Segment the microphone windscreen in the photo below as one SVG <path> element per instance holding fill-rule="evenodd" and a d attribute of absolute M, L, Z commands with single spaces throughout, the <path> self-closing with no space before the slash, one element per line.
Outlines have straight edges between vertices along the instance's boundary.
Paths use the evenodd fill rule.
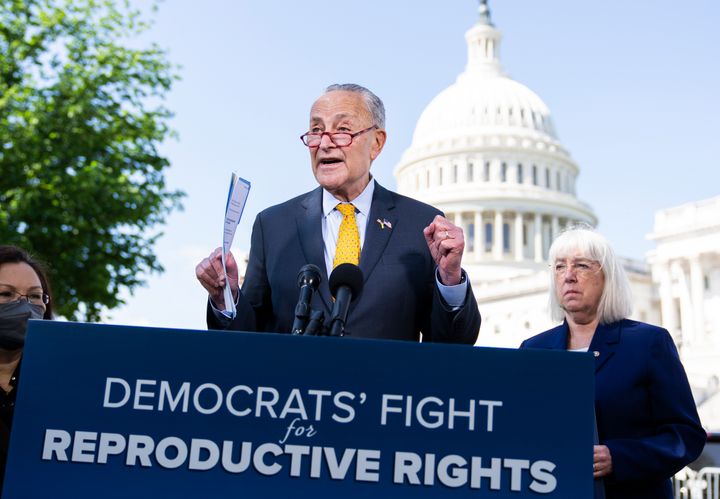
<path fill-rule="evenodd" d="M 318 286 L 321 280 L 321 275 L 319 267 L 313 264 L 307 264 L 300 268 L 298 275 L 298 287 L 302 287 L 304 285 L 309 284 L 313 289 L 317 289 Z"/>
<path fill-rule="evenodd" d="M 352 292 L 353 300 L 361 293 L 363 286 L 363 277 L 362 272 L 357 265 L 349 263 L 344 263 L 337 266 L 332 272 L 329 278 L 329 287 L 332 295 L 335 296 L 337 291 L 340 286 L 347 286 Z"/>

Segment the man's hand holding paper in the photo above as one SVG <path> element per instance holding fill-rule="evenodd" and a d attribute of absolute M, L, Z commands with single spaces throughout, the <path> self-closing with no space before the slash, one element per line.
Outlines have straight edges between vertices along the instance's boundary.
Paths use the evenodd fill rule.
<path fill-rule="evenodd" d="M 196 276 L 208 293 L 214 306 L 230 318 L 234 317 L 236 313 L 235 303 L 239 292 L 239 276 L 237 264 L 230 250 L 238 224 L 239 224 L 250 189 L 250 183 L 232 173 L 227 199 L 224 219 L 222 247 L 215 249 L 210 256 L 202 260 L 196 267 Z"/>
<path fill-rule="evenodd" d="M 228 258 L 237 227 L 240 221 L 249 192 L 251 183 L 239 177 L 233 172 L 231 175 L 231 180 L 226 205 L 223 232 L 223 243 L 221 256 L 221 260 L 223 271 L 223 275 L 229 275 L 228 264 Z M 231 279 L 226 280 L 224 289 L 223 302 L 225 305 L 222 309 L 226 311 L 228 316 L 232 318 L 236 315 L 235 300 L 237 296 L 237 266 L 235 264 L 235 288 L 233 291 Z"/>
<path fill-rule="evenodd" d="M 226 286 L 230 289 L 233 299 L 231 303 L 233 307 L 239 291 L 238 266 L 231 252 L 227 252 L 225 256 L 225 268 L 223 267 L 222 256 L 222 248 L 218 247 L 207 257 L 200 262 L 196 267 L 196 276 L 202 285 L 208 292 L 213 304 L 220 310 L 228 310 L 231 308 L 225 305 L 225 290 Z"/>

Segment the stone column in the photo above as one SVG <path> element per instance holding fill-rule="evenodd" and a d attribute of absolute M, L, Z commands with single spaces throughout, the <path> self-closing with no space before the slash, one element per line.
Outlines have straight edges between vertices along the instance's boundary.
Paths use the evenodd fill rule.
<path fill-rule="evenodd" d="M 454 218 L 453 222 L 457 227 L 461 227 L 465 232 L 466 227 L 463 226 L 463 223 L 462 212 L 460 211 L 454 213 Z"/>
<path fill-rule="evenodd" d="M 498 260 L 502 260 L 503 254 L 503 213 L 499 210 L 495 212 L 494 220 L 493 233 L 493 259 Z"/>
<path fill-rule="evenodd" d="M 481 260 L 484 253 L 484 243 L 483 239 L 484 233 L 484 229 L 482 221 L 482 210 L 476 210 L 474 214 L 475 233 L 474 234 L 474 246 L 475 260 Z"/>
<path fill-rule="evenodd" d="M 534 233 L 533 241 L 534 247 L 534 258 L 535 262 L 541 262 L 544 260 L 542 252 L 543 247 L 542 238 L 542 218 L 540 214 L 536 212 L 534 219 L 534 225 L 533 223 Z"/>
<path fill-rule="evenodd" d="M 670 333 L 676 341 L 680 340 L 680 329 L 678 326 L 678 321 L 674 299 L 672 291 L 672 277 L 670 271 L 670 267 L 668 262 L 662 262 L 657 266 L 660 282 L 659 291 L 661 303 L 662 324 Z"/>
<path fill-rule="evenodd" d="M 690 285 L 692 306 L 694 323 L 695 337 L 696 341 L 701 342 L 705 340 L 704 300 L 704 278 L 702 270 L 700 255 L 695 255 L 689 258 L 690 266 Z"/>
<path fill-rule="evenodd" d="M 671 265 L 671 272 L 673 276 L 677 281 L 677 285 L 680 293 L 680 322 L 682 343 L 684 347 L 694 344 L 695 336 L 691 295 L 685 270 L 679 261 L 674 261 Z"/>
<path fill-rule="evenodd" d="M 507 181 L 508 183 L 517 184 L 517 177 L 518 179 L 517 173 L 517 169 L 518 167 L 516 162 L 507 162 Z"/>
<path fill-rule="evenodd" d="M 514 237 L 515 260 L 519 262 L 524 259 L 523 229 L 523 214 L 520 212 L 516 212 L 515 218 L 514 229 L 515 236 Z"/>

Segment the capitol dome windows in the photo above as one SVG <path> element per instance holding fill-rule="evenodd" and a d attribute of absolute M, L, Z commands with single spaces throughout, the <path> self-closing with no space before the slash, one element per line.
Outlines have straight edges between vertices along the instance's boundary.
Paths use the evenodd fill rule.
<path fill-rule="evenodd" d="M 487 221 L 484 225 L 484 249 L 486 253 L 492 251 L 493 243 L 493 224 Z"/>

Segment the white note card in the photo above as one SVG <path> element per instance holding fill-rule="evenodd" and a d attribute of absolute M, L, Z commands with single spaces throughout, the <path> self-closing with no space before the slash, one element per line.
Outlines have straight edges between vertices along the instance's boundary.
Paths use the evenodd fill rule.
<path fill-rule="evenodd" d="M 223 270 L 227 276 L 226 259 L 226 255 L 230 251 L 234 237 L 244 209 L 251 186 L 250 182 L 240 177 L 234 171 L 231 175 L 230 187 L 227 200 L 224 220 L 222 254 Z M 227 313 L 234 317 L 236 313 L 235 303 L 231 293 L 230 282 L 226 278 L 224 293 L 225 304 Z"/>

